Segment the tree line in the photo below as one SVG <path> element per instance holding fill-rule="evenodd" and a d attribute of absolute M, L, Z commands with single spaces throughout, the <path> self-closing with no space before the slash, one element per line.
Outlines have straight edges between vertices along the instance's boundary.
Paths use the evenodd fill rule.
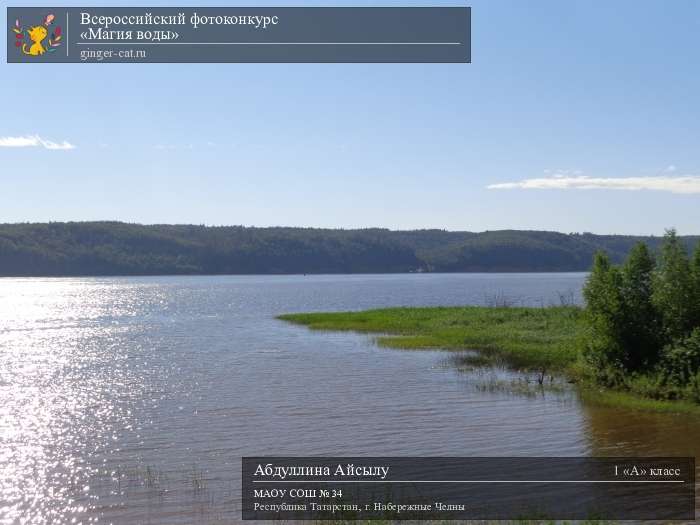
<path fill-rule="evenodd" d="M 145 225 L 116 222 L 53 222 L 43 223 L 0 224 L 0 276 L 152 275 L 159 274 L 250 274 L 439 272 L 484 272 L 589 271 L 593 254 L 604 249 L 613 263 L 621 263 L 637 241 L 643 241 L 654 251 L 660 248 L 661 238 L 536 231 L 501 230 L 476 233 L 439 230 L 392 231 L 378 228 L 348 230 L 307 228 L 180 225 Z M 689 237 L 681 240 L 688 246 L 699 239 Z"/>
<path fill-rule="evenodd" d="M 656 258 L 645 243 L 636 244 L 623 264 L 615 266 L 604 252 L 597 253 L 584 290 L 586 305 L 584 316 L 588 327 L 584 344 L 584 355 L 597 382 L 605 386 L 626 389 L 645 396 L 660 399 L 690 399 L 700 403 L 700 242 L 696 247 L 691 257 L 675 230 L 669 230 L 666 235 Z"/>

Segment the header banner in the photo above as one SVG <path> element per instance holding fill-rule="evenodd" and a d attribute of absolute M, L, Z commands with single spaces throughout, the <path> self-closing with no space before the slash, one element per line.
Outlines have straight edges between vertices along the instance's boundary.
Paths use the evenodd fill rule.
<path fill-rule="evenodd" d="M 7 63 L 241 63 L 467 63 L 471 61 L 471 11 L 469 7 L 216 7 L 114 7 L 77 7 L 33 8 L 7 7 Z"/>

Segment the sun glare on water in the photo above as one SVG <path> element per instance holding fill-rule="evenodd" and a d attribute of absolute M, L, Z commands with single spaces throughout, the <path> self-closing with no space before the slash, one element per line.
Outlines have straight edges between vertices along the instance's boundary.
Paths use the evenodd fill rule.
<path fill-rule="evenodd" d="M 45 523 L 61 523 L 74 517 L 87 524 L 93 519 L 83 515 L 98 502 L 90 490 L 90 482 L 101 468 L 89 458 L 103 455 L 120 430 L 130 426 L 130 396 L 138 390 L 125 355 L 120 355 L 119 341 L 127 330 L 119 319 L 129 312 L 129 300 L 110 302 L 117 311 L 105 311 L 103 297 L 113 293 L 109 286 L 68 279 L 0 279 L 0 400 L 0 518 L 0 522 Z"/>

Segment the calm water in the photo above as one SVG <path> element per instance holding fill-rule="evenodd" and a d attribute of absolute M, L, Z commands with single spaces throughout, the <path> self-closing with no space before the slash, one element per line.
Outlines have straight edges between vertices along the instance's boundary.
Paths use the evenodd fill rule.
<path fill-rule="evenodd" d="M 700 456 L 700 420 L 682 416 L 640 413 L 583 405 L 573 391 L 529 395 L 498 387 L 515 379 L 505 371 L 458 371 L 445 352 L 381 350 L 368 335 L 314 332 L 273 319 L 286 312 L 360 309 L 379 306 L 489 304 L 496 298 L 537 306 L 560 302 L 561 295 L 579 300 L 584 274 L 490 274 L 375 276 L 284 276 L 42 279 L 0 279 L 0 523 L 162 523 L 229 523 L 238 521 L 240 456 L 248 455 L 685 455 Z"/>

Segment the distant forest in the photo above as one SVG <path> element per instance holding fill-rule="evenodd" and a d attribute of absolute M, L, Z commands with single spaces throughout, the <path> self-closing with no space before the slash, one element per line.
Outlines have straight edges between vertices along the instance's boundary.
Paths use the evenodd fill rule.
<path fill-rule="evenodd" d="M 437 272 L 515 272 L 584 271 L 589 269 L 596 251 L 604 249 L 613 263 L 621 263 L 635 243 L 642 240 L 654 251 L 658 249 L 662 237 L 645 237 L 508 230 L 476 233 L 439 230 L 394 231 L 383 229 L 359 229 L 355 230 L 279 227 L 261 228 L 237 226 L 215 227 L 191 225 L 145 225 L 116 222 L 70 222 L 66 223 L 38 223 L 0 224 L 0 276 L 77 276 L 187 274 L 285 274 Z M 682 237 L 682 242 L 690 249 L 700 237 Z"/>

